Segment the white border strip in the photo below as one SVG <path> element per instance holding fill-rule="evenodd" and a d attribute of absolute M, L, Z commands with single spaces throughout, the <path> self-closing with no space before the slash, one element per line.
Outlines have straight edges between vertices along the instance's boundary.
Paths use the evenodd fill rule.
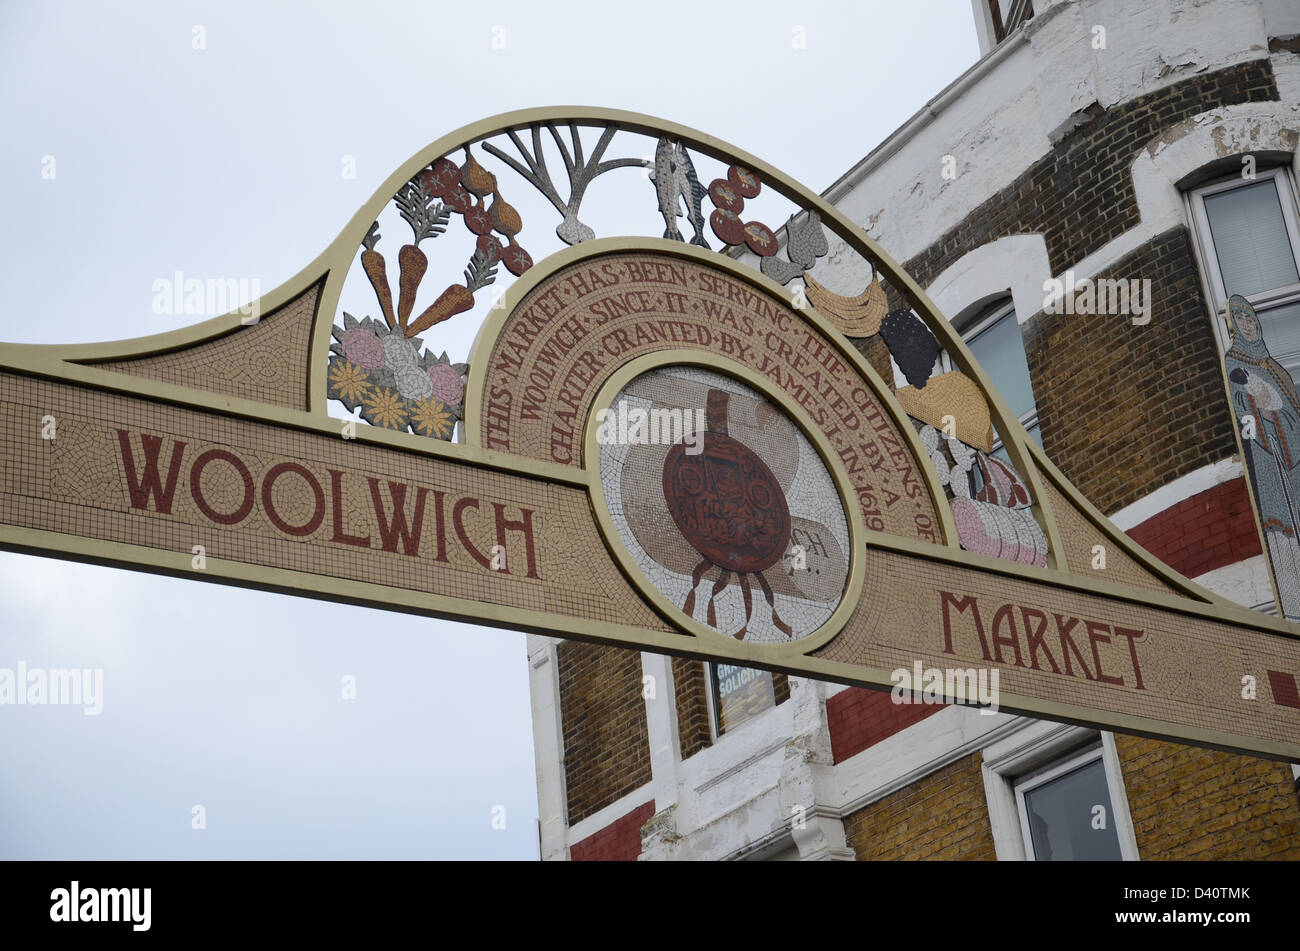
<path fill-rule="evenodd" d="M 1240 459 L 1231 456 L 1182 476 L 1117 511 L 1109 516 L 1110 521 L 1125 532 L 1162 513 L 1193 496 L 1222 484 L 1242 477 L 1243 469 Z"/>

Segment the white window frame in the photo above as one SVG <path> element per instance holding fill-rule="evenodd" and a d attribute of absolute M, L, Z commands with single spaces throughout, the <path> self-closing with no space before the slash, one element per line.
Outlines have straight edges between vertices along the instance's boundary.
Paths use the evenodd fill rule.
<path fill-rule="evenodd" d="M 1119 842 L 1122 861 L 1138 861 L 1139 855 L 1120 763 L 1113 733 L 1078 727 L 1026 719 L 1024 727 L 984 748 L 982 768 L 986 798 L 997 858 L 1002 861 L 1033 861 L 1032 850 L 1023 818 L 1019 785 L 1048 779 L 1099 756 L 1104 766 L 1110 801 L 1110 816 Z"/>
<path fill-rule="evenodd" d="M 716 688 L 716 663 L 708 660 L 704 665 L 704 672 L 706 679 L 707 713 L 711 738 L 711 744 L 717 742 L 724 735 L 720 728 L 720 708 Z"/>
<path fill-rule="evenodd" d="M 994 304 L 959 329 L 959 334 L 967 344 L 1000 321 L 1009 317 L 1016 323 L 1017 332 L 1021 334 L 1022 350 L 1023 348 L 1023 334 L 1013 299 L 1008 296 Z M 1034 393 L 1034 409 L 1018 417 L 1021 424 L 1027 431 L 1033 426 L 1039 425 L 1039 415 L 1037 407 L 1037 394 Z M 957 368 L 953 364 L 950 356 L 946 350 L 940 353 L 939 362 L 940 372 L 949 372 Z M 993 452 L 998 452 L 1004 445 L 995 425 Z M 1033 393 L 1033 382 L 1031 376 L 1030 387 Z"/>
<path fill-rule="evenodd" d="M 1032 18 L 1035 12 L 1032 0 L 1006 0 L 1007 11 L 1003 18 L 1003 25 L 1008 36 L 1021 26 L 1028 19 Z"/>
<path fill-rule="evenodd" d="M 1104 766 L 1102 745 L 1099 738 L 1096 743 L 1088 745 L 1073 755 L 1068 755 L 1035 772 L 1014 781 L 1014 788 L 1024 845 L 1028 858 L 1039 859 L 1029 854 L 1033 849 L 1033 840 L 1025 798 L 1026 794 L 1084 766 L 1099 762 Z M 1106 804 L 1107 812 L 1104 818 L 1114 828 L 1113 814 L 1115 810 L 1108 774 L 1105 778 L 1107 789 L 1107 794 L 1111 801 Z"/>
<path fill-rule="evenodd" d="M 995 17 L 990 0 L 973 0 L 977 34 L 980 44 L 981 55 L 986 54 L 1001 43 L 997 38 L 997 20 L 1006 23 L 1009 19 L 1014 25 L 1004 30 L 1003 41 L 1010 37 L 1026 20 L 1025 13 L 1029 11 L 1031 18 L 1034 11 L 1033 0 L 999 0 L 999 7 L 1005 4 L 1008 8 L 1008 14 L 1000 14 Z"/>
<path fill-rule="evenodd" d="M 1204 198 L 1270 179 L 1274 182 L 1293 256 L 1300 273 L 1300 209 L 1297 204 L 1297 189 L 1291 170 L 1284 166 L 1257 169 L 1254 179 L 1244 179 L 1238 174 L 1228 178 L 1220 179 L 1190 190 L 1183 195 L 1185 210 L 1203 283 L 1213 310 L 1215 336 L 1221 351 L 1226 352 L 1231 345 L 1225 319 L 1227 296 L 1204 205 Z M 1246 296 L 1250 303 L 1261 311 L 1300 301 L 1300 281 L 1292 285 Z"/>
<path fill-rule="evenodd" d="M 974 17 L 978 43 L 981 57 L 985 56 L 995 48 L 998 44 L 996 40 L 993 15 L 988 0 L 971 0 Z"/>

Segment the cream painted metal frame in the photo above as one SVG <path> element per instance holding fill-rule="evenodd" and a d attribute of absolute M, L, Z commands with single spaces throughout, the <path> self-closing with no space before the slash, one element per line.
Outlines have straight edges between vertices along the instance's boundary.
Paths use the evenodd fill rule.
<path fill-rule="evenodd" d="M 564 249 L 539 262 L 506 290 L 502 306 L 490 312 L 473 347 L 466 401 L 466 441 L 460 445 L 370 426 L 356 426 L 356 440 L 369 446 L 586 490 L 607 540 L 611 530 L 592 465 L 576 468 L 483 449 L 479 424 L 486 373 L 481 361 L 513 307 L 533 288 L 564 267 L 590 257 L 626 250 L 673 254 L 722 271 L 794 307 L 829 340 L 870 387 L 903 436 L 916 461 L 939 518 L 942 544 L 932 544 L 863 529 L 857 505 L 845 506 L 851 520 L 850 582 L 843 605 L 815 635 L 779 647 L 736 642 L 688 621 L 634 573 L 629 576 L 644 597 L 679 633 L 671 634 L 459 598 L 213 558 L 201 574 L 171 552 L 7 525 L 0 526 L 0 547 L 439 617 L 460 619 L 559 636 L 758 667 L 865 686 L 889 686 L 889 672 L 810 657 L 807 653 L 836 635 L 863 592 L 863 560 L 872 547 L 956 567 L 1122 600 L 1288 639 L 1300 637 L 1296 627 L 1233 605 L 1179 576 L 1126 537 L 1074 489 L 1027 434 L 957 334 L 917 284 L 877 244 L 835 207 L 761 160 L 698 131 L 647 116 L 605 109 L 561 107 L 511 113 L 477 122 L 428 145 L 392 174 L 316 260 L 258 302 L 258 312 L 266 316 L 320 284 L 309 356 L 304 411 L 118 373 L 92 363 L 178 351 L 237 332 L 245 323 L 238 311 L 165 334 L 95 345 L 0 345 L 0 369 L 98 391 L 114 392 L 337 439 L 342 421 L 327 413 L 326 356 L 343 282 L 368 228 L 398 189 L 433 160 L 498 132 L 539 122 L 568 121 L 673 137 L 703 154 L 754 169 L 768 187 L 820 217 L 827 228 L 875 266 L 932 330 L 957 368 L 978 384 L 1013 465 L 1031 488 L 1036 516 L 1048 542 L 1048 565 L 1038 568 L 963 551 L 940 483 L 894 394 L 850 341 L 791 292 L 760 273 L 724 255 L 657 238 L 605 238 Z M 1275 743 L 1024 696 L 1004 696 L 1003 705 L 1026 713 L 1293 760 L 1300 759 L 1300 742 Z M 1178 593 L 1168 594 L 1069 573 L 1047 486 L 1050 482 L 1107 541 Z M 847 483 L 843 467 L 797 407 L 784 406 L 816 445 L 844 496 Z M 728 363 L 716 367 L 771 395 L 770 385 Z M 688 361 L 712 365 L 693 351 Z"/>

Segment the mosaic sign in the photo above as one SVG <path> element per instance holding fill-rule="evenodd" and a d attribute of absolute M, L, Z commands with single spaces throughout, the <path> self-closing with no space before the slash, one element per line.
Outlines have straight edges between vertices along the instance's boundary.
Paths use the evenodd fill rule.
<path fill-rule="evenodd" d="M 898 670 L 918 671 L 933 702 L 989 702 L 961 689 L 963 677 L 997 683 L 999 709 L 1300 761 L 1300 641 L 1293 626 L 1219 600 L 1160 564 L 1100 516 L 1026 435 L 964 345 L 904 271 L 838 211 L 757 159 L 671 123 L 604 110 L 532 112 L 489 120 L 435 143 L 393 175 L 316 264 L 253 308 L 152 338 L 96 346 L 0 346 L 0 547 L 715 661 L 725 669 L 766 669 L 888 690 Z M 579 213 L 587 186 L 612 185 L 620 168 L 629 203 L 662 219 L 663 234 L 599 238 Z M 852 341 L 875 337 L 908 378 L 898 390 L 875 372 Z M 558 216 L 553 238 L 523 228 L 549 206 Z M 479 328 L 471 349 L 448 331 L 464 320 Z M 393 252 L 382 235 L 409 225 L 412 240 Z M 733 706 L 766 701 L 737 681 Z M 563 165 L 571 189 L 562 195 L 550 170 Z M 760 217 L 784 215 L 784 242 Z M 848 271 L 825 272 L 831 247 Z M 955 369 L 931 375 L 938 354 Z"/>
<path fill-rule="evenodd" d="M 841 602 L 847 581 L 850 545 L 846 515 L 827 467 L 791 419 L 772 403 L 735 379 L 694 366 L 655 369 L 632 380 L 615 398 L 598 433 L 600 480 L 612 522 L 635 567 L 683 613 L 737 639 L 781 643 L 806 637 L 827 621 Z M 681 419 L 681 438 L 672 422 Z"/>
<path fill-rule="evenodd" d="M 1260 513 L 1268 555 L 1283 616 L 1292 621 L 1300 621 L 1300 460 L 1291 448 L 1300 444 L 1300 400 L 1292 376 L 1269 352 L 1261 322 L 1252 305 L 1242 295 L 1234 295 L 1228 300 L 1227 315 L 1231 344 L 1224 357 L 1230 395 L 1254 501 Z"/>

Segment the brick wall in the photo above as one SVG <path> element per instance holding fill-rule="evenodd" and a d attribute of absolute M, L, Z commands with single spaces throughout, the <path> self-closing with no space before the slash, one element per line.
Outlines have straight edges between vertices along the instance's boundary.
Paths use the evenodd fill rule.
<path fill-rule="evenodd" d="M 827 723 L 832 745 L 833 761 L 839 763 L 944 708 L 941 704 L 895 704 L 890 692 L 849 687 L 826 700 Z"/>
<path fill-rule="evenodd" d="M 963 254 L 1000 237 L 1024 233 L 1043 233 L 1053 274 L 1060 273 L 1137 224 L 1140 219 L 1130 169 L 1138 150 L 1164 129 L 1194 115 L 1222 105 L 1278 100 L 1271 60 L 1264 58 L 1199 75 L 1111 107 L 1071 132 L 1011 184 L 1000 190 L 923 252 L 905 263 L 904 268 L 923 288 Z"/>
<path fill-rule="evenodd" d="M 780 705 L 790 698 L 790 691 L 788 678 L 786 674 L 778 672 L 772 672 L 775 704 Z"/>
<path fill-rule="evenodd" d="M 1022 327 L 1046 451 L 1071 480 L 1100 509 L 1110 512 L 1186 473 L 1235 452 L 1226 397 L 1187 231 L 1179 227 L 1159 236 L 1097 277 L 1152 279 L 1152 323 L 1135 328 L 1123 316 L 1033 315 Z M 1188 117 L 1221 105 L 1278 100 L 1271 61 L 1260 59 L 1197 76 L 1095 113 L 1022 174 L 903 266 L 924 287 L 961 256 L 1000 237 L 1025 233 L 1043 233 L 1053 274 L 1060 274 L 1140 222 L 1130 167 L 1138 151 L 1164 129 Z M 863 346 L 863 352 L 891 383 L 880 347 Z M 890 288 L 891 306 L 900 306 L 901 298 Z"/>
<path fill-rule="evenodd" d="M 1192 496 L 1130 529 L 1127 534 L 1153 555 L 1178 572 L 1191 578 L 1262 553 L 1259 537 L 1244 479 L 1240 478 L 1219 485 Z"/>
<path fill-rule="evenodd" d="M 1187 229 L 1180 227 L 1161 234 L 1103 272 L 1101 278 L 1151 280 L 1151 323 L 1135 327 L 1128 317 L 1038 313 L 1021 327 L 1038 410 L 1045 451 L 1079 490 L 1103 512 L 1111 512 L 1188 473 L 1235 453 L 1231 418 L 1216 345 L 1201 294 Z"/>
<path fill-rule="evenodd" d="M 1294 790 L 1290 768 L 1285 764 L 1117 734 L 1116 741 L 1140 857 L 1144 860 L 1300 859 L 1300 804 Z"/>
<path fill-rule="evenodd" d="M 564 641 L 557 648 L 568 815 L 569 824 L 577 823 L 651 780 L 651 771 L 647 723 L 642 688 L 641 654 L 637 651 Z"/>
<path fill-rule="evenodd" d="M 847 843 L 859 860 L 937 859 L 948 860 L 996 860 L 996 853 L 989 822 L 981 769 L 982 757 L 977 753 L 955 762 L 888 796 L 845 817 L 844 824 Z"/>
<path fill-rule="evenodd" d="M 572 845 L 570 849 L 571 861 L 635 861 L 642 851 L 641 828 L 655 814 L 655 801 L 646 803 L 590 836 Z"/>
<path fill-rule="evenodd" d="M 674 656 L 672 663 L 678 722 L 679 739 L 682 759 L 686 759 L 712 744 L 712 735 L 709 719 L 707 694 L 708 688 L 706 667 L 704 663 Z"/>
<path fill-rule="evenodd" d="M 1300 859 L 1300 806 L 1289 765 L 1138 737 L 1116 734 L 1116 743 L 1141 860 Z M 982 757 L 977 753 L 957 761 L 844 818 L 846 839 L 859 860 L 928 859 L 996 859 L 981 771 Z"/>

